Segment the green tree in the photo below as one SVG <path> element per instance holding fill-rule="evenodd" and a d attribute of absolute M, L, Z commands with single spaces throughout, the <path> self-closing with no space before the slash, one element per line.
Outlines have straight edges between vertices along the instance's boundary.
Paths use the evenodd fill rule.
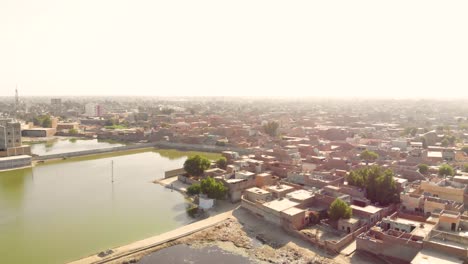
<path fill-rule="evenodd" d="M 357 170 L 351 171 L 348 177 L 348 184 L 351 185 L 366 189 L 366 197 L 373 202 L 377 202 L 382 205 L 387 205 L 391 203 L 399 202 L 399 193 L 394 180 L 394 176 L 392 170 L 385 170 L 379 166 L 371 166 L 369 167 L 365 167 Z"/>
<path fill-rule="evenodd" d="M 338 198 L 337 197 L 331 205 L 328 213 L 331 220 L 336 221 L 340 219 L 341 218 L 348 219 L 350 218 L 352 214 L 352 210 L 350 206 L 342 200 Z"/>
<path fill-rule="evenodd" d="M 52 122 L 50 118 L 50 116 L 45 116 L 42 120 L 42 127 L 47 128 L 51 128 L 52 126 Z"/>
<path fill-rule="evenodd" d="M 73 128 L 69 130 L 69 134 L 75 135 L 73 134 L 78 134 L 78 130 L 74 128 Z"/>
<path fill-rule="evenodd" d="M 367 164 L 368 166 L 369 162 L 372 162 L 378 159 L 379 155 L 373 151 L 365 150 L 360 155 L 360 159 L 364 160 L 366 162 L 366 166 Z"/>
<path fill-rule="evenodd" d="M 460 149 L 468 155 L 468 146 L 465 146 Z"/>
<path fill-rule="evenodd" d="M 215 199 L 224 199 L 228 189 L 224 185 L 222 182 L 218 181 L 211 177 L 208 177 L 200 181 L 200 189 L 202 193 L 207 194 L 208 198 Z"/>
<path fill-rule="evenodd" d="M 444 138 L 441 142 L 441 146 L 444 147 L 450 146 L 449 145 L 450 143 L 448 139 L 446 138 Z"/>
<path fill-rule="evenodd" d="M 275 121 L 270 121 L 263 125 L 264 132 L 273 137 L 277 135 L 279 126 L 279 123 Z"/>
<path fill-rule="evenodd" d="M 426 164 L 419 164 L 418 167 L 419 172 L 422 174 L 427 174 L 429 170 L 429 166 Z"/>
<path fill-rule="evenodd" d="M 185 162 L 183 167 L 187 173 L 193 176 L 199 176 L 203 175 L 204 171 L 209 168 L 211 163 L 210 162 L 207 158 L 199 155 L 194 155 L 196 156 L 189 157 Z"/>
<path fill-rule="evenodd" d="M 200 184 L 196 183 L 194 184 L 193 184 L 187 188 L 187 194 L 190 195 L 195 195 L 200 194 L 201 190 L 201 188 Z"/>
<path fill-rule="evenodd" d="M 444 164 L 439 167 L 438 175 L 441 176 L 453 176 L 455 173 L 454 169 L 449 165 L 448 164 Z"/>
<path fill-rule="evenodd" d="M 224 157 L 219 158 L 216 162 L 216 166 L 217 164 L 218 168 L 225 169 L 227 168 L 227 159 Z"/>

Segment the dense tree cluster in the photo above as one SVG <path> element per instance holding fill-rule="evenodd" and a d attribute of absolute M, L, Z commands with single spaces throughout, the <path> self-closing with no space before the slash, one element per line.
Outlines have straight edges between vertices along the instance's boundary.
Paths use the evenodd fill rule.
<path fill-rule="evenodd" d="M 46 115 L 41 115 L 43 116 L 37 116 L 33 118 L 33 123 L 35 126 L 39 126 L 45 128 L 51 128 L 52 126 L 52 122 L 50 116 Z"/>
<path fill-rule="evenodd" d="M 465 146 L 460 149 L 468 155 L 468 146 Z"/>
<path fill-rule="evenodd" d="M 451 166 L 447 164 L 444 164 L 439 167 L 438 175 L 441 176 L 451 176 L 455 175 L 455 171 L 454 170 Z"/>
<path fill-rule="evenodd" d="M 338 198 L 334 200 L 334 201 L 331 205 L 329 211 L 328 210 L 329 217 L 331 220 L 336 221 L 340 219 L 341 218 L 348 219 L 350 218 L 352 214 L 352 210 L 348 204 L 342 200 Z"/>
<path fill-rule="evenodd" d="M 219 158 L 216 162 L 217 167 L 222 169 L 226 169 L 227 167 L 227 159 L 224 157 L 220 157 L 222 158 Z"/>
<path fill-rule="evenodd" d="M 188 174 L 194 176 L 199 176 L 203 175 L 204 171 L 210 167 L 211 162 L 205 157 L 198 155 L 194 155 L 196 156 L 189 157 L 185 162 L 183 167 Z"/>
<path fill-rule="evenodd" d="M 373 202 L 377 202 L 381 205 L 387 205 L 391 203 L 399 202 L 399 195 L 394 179 L 394 173 L 390 170 L 385 170 L 379 166 L 372 166 L 363 168 L 357 170 L 351 171 L 347 178 L 349 185 L 358 186 L 356 187 L 364 188 L 366 191 L 367 198 Z"/>
<path fill-rule="evenodd" d="M 225 187 L 223 183 L 219 181 L 217 181 L 211 177 L 206 177 L 208 178 L 203 179 L 198 183 L 194 184 L 189 187 L 188 186 L 187 193 L 190 195 L 194 195 L 202 193 L 207 195 L 209 197 L 207 198 L 216 199 L 221 199 L 225 198 L 227 191 L 227 187 Z"/>
<path fill-rule="evenodd" d="M 360 154 L 360 159 L 361 159 L 367 162 L 365 163 L 368 164 L 370 162 L 372 162 L 378 159 L 379 155 L 373 151 L 365 150 Z"/>
<path fill-rule="evenodd" d="M 279 123 L 275 121 L 270 121 L 263 125 L 264 132 L 271 136 L 273 136 L 272 137 L 277 135 L 279 126 Z"/>
<path fill-rule="evenodd" d="M 429 166 L 426 164 L 419 164 L 418 167 L 419 172 L 422 174 L 427 174 L 429 170 Z"/>

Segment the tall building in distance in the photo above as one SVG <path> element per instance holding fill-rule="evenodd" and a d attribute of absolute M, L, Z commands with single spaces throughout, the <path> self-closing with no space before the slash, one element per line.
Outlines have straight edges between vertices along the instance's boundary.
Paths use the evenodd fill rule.
<path fill-rule="evenodd" d="M 0 119 L 0 157 L 4 157 L 20 155 L 31 155 L 30 146 L 22 145 L 21 127 L 20 123 L 11 119 Z"/>
<path fill-rule="evenodd" d="M 51 101 L 51 111 L 53 115 L 57 116 L 61 115 L 63 110 L 62 107 L 62 100 L 59 98 L 52 98 Z"/>
<path fill-rule="evenodd" d="M 99 104 L 93 103 L 89 103 L 85 105 L 85 115 L 91 117 L 100 117 L 104 115 L 105 114 L 105 110 L 103 106 Z"/>

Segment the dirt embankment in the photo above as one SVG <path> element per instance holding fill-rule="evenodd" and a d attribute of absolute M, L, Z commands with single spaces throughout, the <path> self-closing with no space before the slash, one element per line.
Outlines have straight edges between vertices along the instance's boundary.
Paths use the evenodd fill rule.
<path fill-rule="evenodd" d="M 142 253 L 112 263 L 134 263 L 139 259 L 146 255 L 161 249 L 180 244 L 186 244 L 193 247 L 202 247 L 215 245 L 226 251 L 248 257 L 255 263 L 287 263 L 322 264 L 335 263 L 330 259 L 314 253 L 314 252 L 298 246 L 294 243 L 282 243 L 275 240 L 271 239 L 266 235 L 260 234 L 240 223 L 235 219 L 229 219 L 212 227 L 183 238 L 167 243 Z"/>

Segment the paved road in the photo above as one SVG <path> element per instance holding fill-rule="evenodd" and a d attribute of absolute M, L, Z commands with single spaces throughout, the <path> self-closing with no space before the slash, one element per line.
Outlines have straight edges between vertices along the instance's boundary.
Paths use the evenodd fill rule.
<path fill-rule="evenodd" d="M 169 241 L 183 237 L 202 230 L 217 224 L 225 220 L 233 217 L 231 209 L 230 211 L 219 214 L 208 218 L 179 228 L 153 237 L 142 240 L 120 247 L 113 249 L 114 253 L 104 258 L 101 258 L 96 255 L 91 256 L 69 263 L 73 264 L 104 263 L 111 260 L 115 260 L 116 257 L 121 256 L 125 256 L 129 253 L 136 252 L 142 249 L 145 249 L 162 244 Z"/>

